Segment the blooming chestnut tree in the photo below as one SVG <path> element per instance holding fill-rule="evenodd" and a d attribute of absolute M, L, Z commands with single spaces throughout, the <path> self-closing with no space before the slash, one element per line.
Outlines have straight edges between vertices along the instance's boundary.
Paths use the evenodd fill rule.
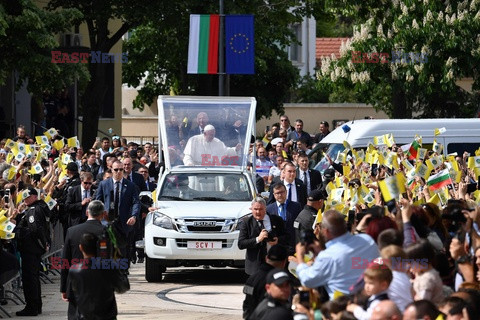
<path fill-rule="evenodd" d="M 351 15 L 359 24 L 354 27 L 353 37 L 341 46 L 340 57 L 323 57 L 316 77 L 322 84 L 329 83 L 335 92 L 351 88 L 366 102 L 396 118 L 409 118 L 414 113 L 418 113 L 424 117 L 472 116 L 472 110 L 478 107 L 471 104 L 474 95 L 463 90 L 456 84 L 459 79 L 472 78 L 474 91 L 479 85 L 480 39 L 480 0 L 451 1 L 419 0 L 341 0 L 330 3 L 332 10 Z"/>

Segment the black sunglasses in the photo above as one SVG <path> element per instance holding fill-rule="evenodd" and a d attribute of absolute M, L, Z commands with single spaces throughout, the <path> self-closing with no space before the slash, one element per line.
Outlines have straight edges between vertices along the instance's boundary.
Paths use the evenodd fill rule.
<path fill-rule="evenodd" d="M 83 182 L 83 184 L 87 185 L 91 185 L 93 183 L 91 182 Z"/>
<path fill-rule="evenodd" d="M 117 168 L 115 169 L 111 169 L 116 172 L 120 171 L 124 171 L 124 169 L 122 168 Z"/>

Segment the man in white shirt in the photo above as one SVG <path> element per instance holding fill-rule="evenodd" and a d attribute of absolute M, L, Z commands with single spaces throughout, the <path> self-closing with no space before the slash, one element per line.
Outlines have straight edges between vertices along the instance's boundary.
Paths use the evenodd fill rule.
<path fill-rule="evenodd" d="M 184 157 L 183 161 L 185 165 L 190 166 L 196 165 L 209 166 L 236 165 L 240 165 L 240 161 L 236 153 L 242 148 L 242 144 L 238 144 L 234 147 L 227 148 L 224 143 L 217 138 L 215 138 L 215 129 L 213 125 L 207 125 L 204 129 L 204 133 L 190 137 L 184 150 Z"/>

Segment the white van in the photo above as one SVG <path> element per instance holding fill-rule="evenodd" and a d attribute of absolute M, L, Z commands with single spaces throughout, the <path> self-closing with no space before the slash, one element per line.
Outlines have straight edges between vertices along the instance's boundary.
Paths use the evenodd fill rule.
<path fill-rule="evenodd" d="M 243 267 L 245 262 L 245 251 L 238 249 L 239 221 L 250 213 L 251 200 L 257 195 L 254 181 L 255 171 L 247 166 L 251 136 L 255 133 L 255 112 L 256 102 L 254 98 L 228 97 L 161 96 L 158 100 L 160 142 L 163 146 L 164 154 L 165 171 L 160 173 L 154 204 L 157 210 L 147 215 L 145 226 L 146 280 L 150 282 L 160 281 L 167 267 L 194 266 L 220 266 Z M 198 123 L 205 122 L 215 127 L 215 139 L 219 139 L 230 152 L 238 147 L 237 155 L 221 156 L 203 139 Z M 188 140 L 192 144 L 204 146 L 206 151 L 201 156 L 201 161 L 184 165 L 182 154 L 189 146 Z M 183 150 L 184 142 L 188 146 Z"/>
<path fill-rule="evenodd" d="M 468 119 L 461 119 L 454 118 L 450 119 L 384 119 L 360 120 L 350 121 L 334 130 L 326 137 L 321 142 L 309 155 L 314 168 L 322 172 L 330 166 L 324 155 L 324 150 L 333 160 L 339 152 L 344 151 L 343 141 L 347 141 L 353 148 L 366 148 L 369 142 L 373 143 L 374 136 L 381 136 L 389 133 L 393 134 L 395 143 L 399 146 L 411 143 L 417 135 L 421 136 L 423 145 L 432 144 L 435 139 L 444 146 L 444 153 L 448 154 L 456 152 L 460 155 L 465 151 L 473 154 L 475 150 L 480 147 L 480 119 L 476 118 Z M 435 128 L 446 128 L 444 133 L 435 137 L 434 132 Z"/>

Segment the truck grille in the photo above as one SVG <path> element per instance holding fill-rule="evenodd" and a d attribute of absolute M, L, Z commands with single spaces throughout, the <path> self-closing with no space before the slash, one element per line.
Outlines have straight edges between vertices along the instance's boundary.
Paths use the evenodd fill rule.
<path fill-rule="evenodd" d="M 184 224 L 188 231 L 189 232 L 217 232 L 215 233 L 222 232 L 230 232 L 234 224 L 234 220 L 230 219 L 210 218 L 184 218 Z"/>
<path fill-rule="evenodd" d="M 222 241 L 222 248 L 231 248 L 233 244 L 234 240 L 232 239 L 227 239 L 229 240 L 223 239 L 222 240 L 216 239 L 176 239 L 176 241 L 177 247 L 182 248 L 186 248 L 187 246 L 187 241 L 200 241 L 205 242 Z"/>

